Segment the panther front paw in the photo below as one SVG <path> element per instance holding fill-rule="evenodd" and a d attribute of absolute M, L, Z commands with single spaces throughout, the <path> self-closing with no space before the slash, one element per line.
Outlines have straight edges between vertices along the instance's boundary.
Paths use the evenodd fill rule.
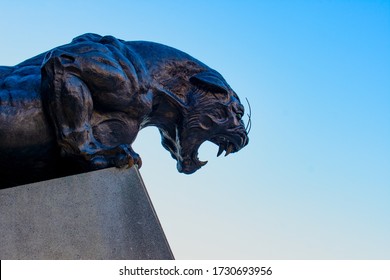
<path fill-rule="evenodd" d="M 142 164 L 142 162 L 141 158 L 130 146 L 126 145 L 120 145 L 114 149 L 118 150 L 117 151 L 117 154 L 114 160 L 114 165 L 119 168 L 124 168 L 122 167 L 130 168 L 136 164 L 137 168 L 141 168 Z"/>
<path fill-rule="evenodd" d="M 114 166 L 120 168 L 130 168 L 135 165 L 140 169 L 142 165 L 142 161 L 140 155 L 133 151 L 133 150 L 130 146 L 123 144 L 111 149 L 96 151 L 92 154 L 90 154 L 85 158 L 89 164 L 89 169 L 96 170 Z"/>

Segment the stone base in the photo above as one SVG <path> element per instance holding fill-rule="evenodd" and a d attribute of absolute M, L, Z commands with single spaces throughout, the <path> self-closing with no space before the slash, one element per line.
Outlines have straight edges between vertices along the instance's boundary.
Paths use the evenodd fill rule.
<path fill-rule="evenodd" d="M 170 259 L 174 258 L 164 233 L 137 168 L 125 169 L 111 168 L 32 184 L 0 190 L 0 259 L 131 259 Z"/>

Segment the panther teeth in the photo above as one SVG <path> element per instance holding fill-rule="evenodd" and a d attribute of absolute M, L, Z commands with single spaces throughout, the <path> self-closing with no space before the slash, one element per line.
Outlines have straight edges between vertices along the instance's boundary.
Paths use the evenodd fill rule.
<path fill-rule="evenodd" d="M 217 155 L 217 157 L 219 157 L 225 149 L 222 144 L 220 146 L 219 144 L 219 149 Z"/>
<path fill-rule="evenodd" d="M 207 164 L 209 162 L 207 161 L 199 161 L 201 167 L 202 166 L 203 166 Z"/>
<path fill-rule="evenodd" d="M 226 150 L 225 157 L 229 155 L 229 154 L 233 152 L 234 148 L 234 146 L 235 145 L 232 144 L 228 145 Z"/>

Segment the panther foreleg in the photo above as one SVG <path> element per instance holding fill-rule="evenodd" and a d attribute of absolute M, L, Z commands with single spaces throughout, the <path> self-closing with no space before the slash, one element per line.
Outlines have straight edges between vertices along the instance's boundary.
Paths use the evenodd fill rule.
<path fill-rule="evenodd" d="M 94 136 L 91 122 L 94 106 L 90 90 L 86 84 L 80 77 L 80 70 L 75 62 L 75 58 L 69 55 L 55 55 L 51 54 L 44 63 L 42 70 L 42 99 L 46 110 L 54 125 L 58 142 L 63 156 L 77 158 L 85 170 L 91 170 L 114 166 L 118 167 L 131 166 L 134 164 L 141 165 L 141 160 L 138 154 L 134 152 L 129 144 L 122 144 L 112 147 L 100 143 Z"/>

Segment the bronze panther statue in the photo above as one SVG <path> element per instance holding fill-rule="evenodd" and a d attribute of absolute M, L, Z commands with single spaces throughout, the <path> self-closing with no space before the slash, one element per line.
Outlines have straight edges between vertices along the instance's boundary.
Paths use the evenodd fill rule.
<path fill-rule="evenodd" d="M 242 120 L 244 108 L 236 94 L 219 73 L 185 53 L 170 47 L 151 42 L 119 40 L 111 36 L 101 36 L 94 34 L 85 34 L 76 38 L 69 44 L 58 47 L 23 62 L 13 67 L 0 66 L 0 188 L 113 166 L 121 167 L 136 164 L 141 167 L 141 159 L 131 146 L 139 130 L 147 126 L 157 126 L 161 134 L 162 144 L 176 161 L 178 172 L 191 174 L 207 163 L 198 159 L 198 149 L 203 142 L 210 141 L 219 146 L 218 156 L 225 150 L 227 154 L 239 151 L 248 143 L 247 131 Z"/>

